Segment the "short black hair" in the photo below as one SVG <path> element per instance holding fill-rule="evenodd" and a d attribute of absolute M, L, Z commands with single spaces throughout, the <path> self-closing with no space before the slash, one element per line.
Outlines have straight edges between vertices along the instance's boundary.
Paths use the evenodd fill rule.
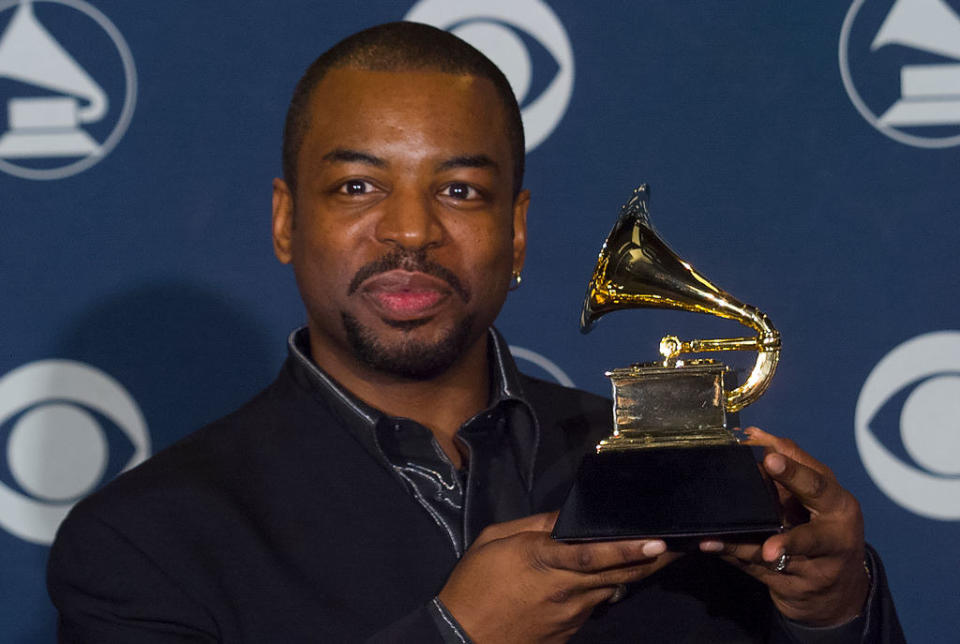
<path fill-rule="evenodd" d="M 477 49 L 449 32 L 425 24 L 410 22 L 392 22 L 368 28 L 344 39 L 317 58 L 308 68 L 296 86 L 287 112 L 283 136 L 282 160 L 284 177 L 291 190 L 295 191 L 297 172 L 297 158 L 309 125 L 309 104 L 312 91 L 331 69 L 350 67 L 368 71 L 433 71 L 474 76 L 491 80 L 505 109 L 507 132 L 513 158 L 513 194 L 518 194 L 522 186 L 525 158 L 524 133 L 519 105 L 507 79 L 498 67 Z"/>

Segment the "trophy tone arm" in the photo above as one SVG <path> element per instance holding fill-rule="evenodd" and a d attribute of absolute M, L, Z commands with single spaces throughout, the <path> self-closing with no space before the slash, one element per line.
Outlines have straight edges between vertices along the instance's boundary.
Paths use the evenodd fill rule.
<path fill-rule="evenodd" d="M 664 366 L 677 366 L 679 356 L 694 353 L 721 351 L 757 351 L 758 355 L 750 373 L 742 385 L 725 392 L 725 408 L 727 412 L 736 412 L 753 403 L 765 392 L 771 381 L 778 364 L 781 344 L 780 335 L 766 315 L 758 311 L 754 307 L 746 306 L 746 318 L 733 318 L 739 321 L 749 320 L 749 325 L 759 332 L 758 336 L 741 338 L 679 340 L 676 336 L 665 336 L 660 343 L 660 351 Z"/>

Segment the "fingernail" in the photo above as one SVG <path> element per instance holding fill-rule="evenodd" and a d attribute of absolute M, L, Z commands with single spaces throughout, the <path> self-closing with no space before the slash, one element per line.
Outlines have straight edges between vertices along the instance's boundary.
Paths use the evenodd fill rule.
<path fill-rule="evenodd" d="M 658 540 L 647 542 L 642 548 L 643 554 L 649 557 L 657 556 L 666 551 L 666 546 L 665 542 Z"/>
<path fill-rule="evenodd" d="M 765 460 L 765 464 L 768 471 L 773 474 L 781 474 L 786 468 L 786 463 L 784 457 L 779 454 L 769 454 Z"/>
<path fill-rule="evenodd" d="M 774 556 L 768 559 L 765 558 L 766 561 L 771 562 L 777 561 L 777 560 L 786 553 L 785 548 L 781 547 L 775 551 Z"/>
<path fill-rule="evenodd" d="M 718 552 L 722 551 L 723 547 L 722 543 L 718 541 L 705 541 L 700 543 L 700 549 L 704 552 Z"/>

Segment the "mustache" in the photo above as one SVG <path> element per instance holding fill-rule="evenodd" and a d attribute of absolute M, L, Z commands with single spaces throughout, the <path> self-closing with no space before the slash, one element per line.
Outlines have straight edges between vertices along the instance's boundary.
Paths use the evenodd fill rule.
<path fill-rule="evenodd" d="M 383 256 L 364 265 L 357 271 L 349 284 L 347 294 L 352 295 L 356 292 L 364 281 L 375 275 L 395 270 L 402 270 L 412 272 L 420 272 L 438 278 L 445 282 L 467 303 L 470 299 L 470 292 L 453 272 L 447 268 L 427 258 L 425 249 L 411 250 L 397 247 Z"/>

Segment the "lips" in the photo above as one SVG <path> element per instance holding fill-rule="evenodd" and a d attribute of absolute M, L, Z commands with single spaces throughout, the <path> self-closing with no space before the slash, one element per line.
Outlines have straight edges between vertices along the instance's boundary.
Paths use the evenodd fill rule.
<path fill-rule="evenodd" d="M 380 273 L 366 280 L 361 284 L 360 291 L 363 297 L 373 304 L 380 314 L 394 320 L 410 320 L 425 317 L 434 313 L 451 294 L 451 287 L 441 279 L 423 273 L 400 270 L 393 270 L 384 273 Z"/>

